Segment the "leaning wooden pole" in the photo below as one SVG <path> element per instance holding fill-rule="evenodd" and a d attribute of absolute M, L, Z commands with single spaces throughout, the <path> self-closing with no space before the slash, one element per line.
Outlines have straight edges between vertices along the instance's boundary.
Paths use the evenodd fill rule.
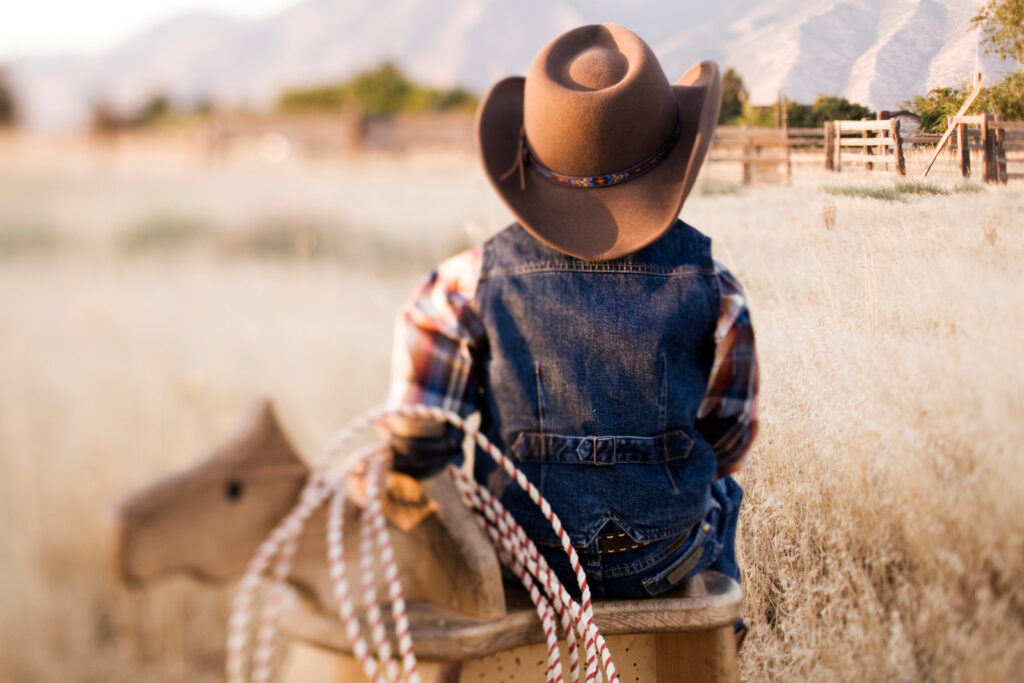
<path fill-rule="evenodd" d="M 954 130 L 955 126 L 949 126 L 937 145 L 934 153 L 923 173 L 922 177 L 927 176 L 934 163 L 938 157 L 941 151 L 948 142 Z M 982 78 L 979 72 L 975 89 L 967 99 L 953 118 L 964 115 L 981 93 L 982 89 Z"/>

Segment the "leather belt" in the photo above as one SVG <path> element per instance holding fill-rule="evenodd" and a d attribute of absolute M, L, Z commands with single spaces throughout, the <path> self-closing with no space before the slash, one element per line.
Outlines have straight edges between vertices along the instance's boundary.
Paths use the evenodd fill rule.
<path fill-rule="evenodd" d="M 598 534 L 598 554 L 613 554 L 641 548 L 650 544 L 652 542 L 636 542 L 627 533 L 621 531 L 605 534 Z M 665 552 L 671 552 L 687 539 L 691 532 L 687 530 L 677 537 L 665 548 Z M 704 521 L 700 529 L 705 535 L 711 531 L 711 525 Z"/>
<path fill-rule="evenodd" d="M 616 532 L 608 534 L 602 534 L 598 536 L 598 552 L 601 554 L 611 554 L 623 552 L 640 548 L 650 543 L 639 543 L 635 541 L 625 532 Z"/>

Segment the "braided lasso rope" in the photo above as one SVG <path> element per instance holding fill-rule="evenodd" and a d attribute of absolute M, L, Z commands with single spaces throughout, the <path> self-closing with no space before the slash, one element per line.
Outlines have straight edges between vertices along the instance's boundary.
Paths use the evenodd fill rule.
<path fill-rule="evenodd" d="M 548 520 L 568 556 L 580 590 L 581 602 L 574 600 L 519 525 L 495 497 L 470 476 L 450 463 L 446 469 L 464 501 L 474 512 L 495 547 L 498 557 L 526 587 L 540 618 L 548 647 L 547 682 L 564 681 L 556 616 L 567 641 L 571 681 L 579 681 L 581 670 L 577 639 L 584 643 L 587 682 L 602 680 L 602 670 L 611 683 L 620 681 L 607 646 L 594 621 L 591 593 L 575 549 L 557 516 L 537 489 L 514 464 L 479 431 L 455 413 L 422 405 L 408 405 L 369 411 L 338 432 L 313 471 L 296 504 L 259 547 L 240 582 L 233 605 L 227 645 L 227 678 L 229 683 L 267 683 L 272 672 L 278 619 L 287 595 L 285 587 L 303 527 L 314 512 L 327 502 L 327 555 L 334 598 L 347 638 L 367 677 L 375 683 L 420 682 L 405 603 L 380 499 L 387 466 L 386 446 L 378 442 L 339 462 L 339 457 L 357 434 L 393 415 L 448 423 L 466 434 L 522 487 Z M 347 479 L 356 466 L 365 466 L 367 503 L 360 532 L 360 570 L 362 574 L 363 605 L 373 651 L 364 637 L 351 595 L 343 549 L 343 513 Z M 383 568 L 398 644 L 398 666 L 376 596 L 375 556 Z M 259 610 L 254 608 L 257 595 L 265 577 L 270 579 L 269 591 Z M 254 611 L 259 618 L 255 646 L 251 648 L 250 635 Z"/>

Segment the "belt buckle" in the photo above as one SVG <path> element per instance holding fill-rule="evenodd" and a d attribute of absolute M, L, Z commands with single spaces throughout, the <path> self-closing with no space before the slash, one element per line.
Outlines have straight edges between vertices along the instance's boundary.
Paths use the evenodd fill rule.
<path fill-rule="evenodd" d="M 616 436 L 600 436 L 598 437 L 593 437 L 593 462 L 595 466 L 607 466 L 616 464 L 617 455 L 616 450 Z M 611 462 L 602 463 L 598 461 L 598 447 L 600 441 L 611 441 L 612 455 Z"/>

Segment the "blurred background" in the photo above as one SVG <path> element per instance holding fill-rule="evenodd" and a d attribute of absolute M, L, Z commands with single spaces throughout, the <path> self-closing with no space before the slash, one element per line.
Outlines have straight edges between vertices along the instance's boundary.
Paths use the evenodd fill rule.
<path fill-rule="evenodd" d="M 533 55 L 556 34 L 582 23 L 614 21 L 634 30 L 654 48 L 672 81 L 700 59 L 716 59 L 726 74 L 721 125 L 816 130 L 826 121 L 901 112 L 916 135 L 937 137 L 970 90 L 970 73 L 985 73 L 984 111 L 1024 118 L 1021 63 L 989 49 L 983 24 L 970 23 L 988 4 L 975 0 L 658 2 L 439 0 L 38 1 L 6 9 L 0 25 L 0 681 L 188 681 L 222 679 L 229 588 L 172 576 L 129 590 L 119 582 L 111 561 L 113 508 L 131 490 L 189 463 L 226 436 L 254 397 L 270 396 L 301 453 L 312 459 L 335 429 L 385 397 L 393 319 L 409 292 L 441 259 L 484 240 L 511 220 L 480 172 L 474 153 L 473 111 L 490 82 L 525 72 Z M 713 237 L 716 256 L 747 285 L 762 361 L 763 430 L 741 480 L 747 492 L 740 540 L 752 632 L 741 658 L 746 680 L 1012 680 L 1024 664 L 1024 523 L 1020 517 L 1024 329 L 1020 182 L 994 186 L 960 178 L 958 157 L 943 153 L 927 182 L 849 166 L 844 173 L 826 172 L 820 137 L 793 146 L 784 175 L 777 159 L 753 171 L 723 152 L 708 163 L 681 216 Z M 908 165 L 917 176 L 931 154 L 908 146 Z"/>

